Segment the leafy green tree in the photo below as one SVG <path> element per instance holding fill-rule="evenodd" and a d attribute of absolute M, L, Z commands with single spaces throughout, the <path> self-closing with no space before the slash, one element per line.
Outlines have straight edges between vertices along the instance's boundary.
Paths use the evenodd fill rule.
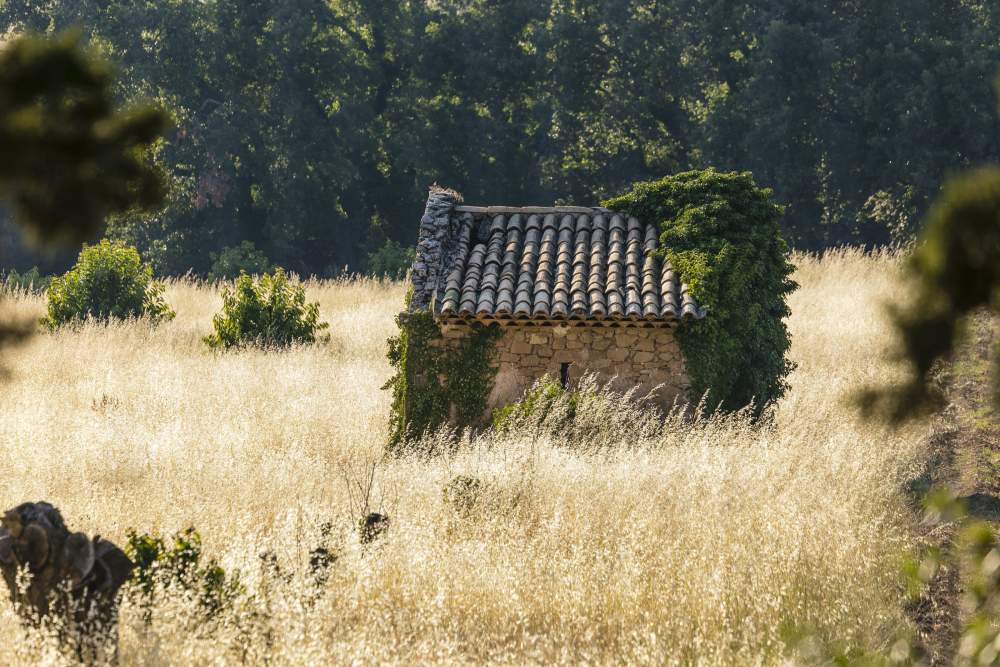
<path fill-rule="evenodd" d="M 380 101 L 395 82 L 382 79 L 393 56 L 381 22 L 392 19 L 378 8 L 391 2 L 359 5 L 298 0 L 278 5 L 264 0 L 220 0 L 210 3 L 158 3 L 155 7 L 113 2 L 87 23 L 123 57 L 123 68 L 131 74 L 132 87 L 169 102 L 177 116 L 177 127 L 159 158 L 171 171 L 174 203 L 150 224 L 135 219 L 115 228 L 116 237 L 156 251 L 166 266 L 209 272 L 212 253 L 247 240 L 280 264 L 305 273 L 333 274 L 346 265 L 360 264 L 376 202 L 398 201 L 384 185 L 384 150 L 377 145 L 383 125 L 377 116 L 386 104 Z M 148 35 L 147 43 L 135 45 L 134 34 Z M 161 239 L 167 247 L 153 247 Z"/>
<path fill-rule="evenodd" d="M 167 175 L 168 203 L 153 213 L 115 215 L 109 235 L 140 249 L 160 273 L 211 272 L 212 254 L 249 240 L 273 261 L 303 274 L 334 275 L 346 266 L 358 267 L 387 240 L 411 245 L 427 185 L 436 181 L 456 188 L 474 203 L 591 203 L 637 182 L 696 167 L 751 172 L 786 208 L 782 230 L 793 247 L 815 250 L 844 243 L 874 245 L 906 241 L 914 235 L 945 176 L 1000 156 L 1000 130 L 989 82 L 1000 54 L 1000 12 L 987 3 L 949 0 L 719 2 L 715 0 L 515 0 L 367 1 L 359 0 L 226 0 L 141 3 L 118 0 L 7 0 L 0 8 L 0 29 L 49 31 L 80 24 L 96 48 L 114 56 L 121 73 L 115 90 L 119 101 L 152 98 L 172 111 L 175 129 L 151 156 Z M 0 261 L 42 266 L 41 259 L 0 249 Z"/>
<path fill-rule="evenodd" d="M 155 323 L 173 318 L 174 314 L 163 298 L 163 285 L 152 280 L 152 268 L 142 262 L 137 249 L 103 240 L 98 244 L 84 247 L 75 266 L 63 276 L 53 278 L 49 287 L 47 315 L 41 321 L 50 329 L 91 319 L 102 321 L 143 318 Z"/>
<path fill-rule="evenodd" d="M 724 18 L 739 39 L 705 52 L 707 60 L 697 65 L 706 90 L 712 90 L 712 80 L 725 84 L 727 92 L 704 117 L 692 143 L 702 149 L 701 163 L 727 169 L 749 169 L 788 206 L 782 229 L 795 248 L 817 249 L 847 243 L 874 245 L 892 241 L 891 232 L 865 211 L 870 198 L 882 192 L 912 208 L 907 220 L 921 220 L 945 175 L 979 162 L 994 160 L 1000 151 L 1000 126 L 993 112 L 991 82 L 1000 53 L 995 39 L 997 15 L 978 3 L 889 0 L 882 3 L 782 0 L 747 10 L 744 3 L 716 3 L 698 0 L 695 16 Z M 705 35 L 703 19 L 696 19 L 695 37 Z"/>
<path fill-rule="evenodd" d="M 415 248 L 403 246 L 389 239 L 380 248 L 368 256 L 367 271 L 374 276 L 382 276 L 397 280 L 402 279 L 410 268 L 415 258 Z"/>
<path fill-rule="evenodd" d="M 709 404 L 736 411 L 754 402 L 757 414 L 783 395 L 787 387 L 785 379 L 794 366 L 785 357 L 791 342 L 784 320 L 790 313 L 785 297 L 798 286 L 789 278 L 793 270 L 780 229 L 781 207 L 772 202 L 770 190 L 758 187 L 750 173 L 721 173 L 711 170 L 684 173 L 635 185 L 630 192 L 605 202 L 605 206 L 630 213 L 660 226 L 662 255 L 677 270 L 699 303 L 709 311 L 703 320 L 683 320 L 677 330 L 692 385 L 692 400 L 697 401 L 707 392 Z"/>
<path fill-rule="evenodd" d="M 568 389 L 550 376 L 546 375 L 529 388 L 519 400 L 496 409 L 491 416 L 492 426 L 498 433 L 508 433 L 528 427 L 539 427 L 547 420 L 557 406 L 563 409 L 556 414 L 554 428 L 561 432 L 565 431 L 575 418 L 581 392 Z"/>

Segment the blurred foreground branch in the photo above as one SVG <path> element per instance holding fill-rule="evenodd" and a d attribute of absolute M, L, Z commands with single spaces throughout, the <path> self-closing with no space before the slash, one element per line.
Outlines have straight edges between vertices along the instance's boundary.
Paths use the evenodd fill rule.
<path fill-rule="evenodd" d="M 144 161 L 143 152 L 159 138 L 170 121 L 163 111 L 147 105 L 122 111 L 115 107 L 111 66 L 84 47 L 79 33 L 71 31 L 52 38 L 27 35 L 0 40 L 0 199 L 12 207 L 16 221 L 39 245 L 78 244 L 99 234 L 108 215 L 157 207 L 164 199 L 164 184 L 159 172 Z M 31 324 L 0 321 L 0 346 L 25 339 L 31 332 Z"/>
<path fill-rule="evenodd" d="M 1000 167 L 986 167 L 948 182 L 931 213 L 921 240 L 907 266 L 908 284 L 917 291 L 909 305 L 892 307 L 891 314 L 901 338 L 901 360 L 910 365 L 911 377 L 902 385 L 867 389 L 857 399 L 867 415 L 883 417 L 896 424 L 939 406 L 942 399 L 939 392 L 930 386 L 931 373 L 937 363 L 948 358 L 954 351 L 969 314 L 985 306 L 1000 314 Z M 994 351 L 994 382 L 999 378 L 1000 353 L 1000 349 Z M 1000 404 L 1000 392 L 995 400 Z"/>

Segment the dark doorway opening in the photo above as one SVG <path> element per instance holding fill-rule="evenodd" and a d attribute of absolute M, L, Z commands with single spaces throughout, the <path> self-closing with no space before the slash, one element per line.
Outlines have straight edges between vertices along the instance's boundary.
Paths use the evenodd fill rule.
<path fill-rule="evenodd" d="M 566 362 L 561 364 L 560 377 L 560 382 L 563 389 L 568 389 L 569 377 L 569 372 L 571 364 L 572 363 Z"/>

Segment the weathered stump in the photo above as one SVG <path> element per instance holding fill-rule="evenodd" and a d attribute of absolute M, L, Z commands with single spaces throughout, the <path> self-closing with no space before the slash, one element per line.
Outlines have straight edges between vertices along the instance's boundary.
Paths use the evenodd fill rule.
<path fill-rule="evenodd" d="M 95 659 L 109 650 L 114 652 L 117 644 L 117 615 L 119 590 L 130 577 L 135 566 L 120 548 L 96 535 L 92 540 L 82 533 L 70 533 L 59 511 L 48 502 L 23 504 L 5 513 L 0 522 L 0 570 L 16 609 L 27 622 L 32 623 L 54 616 L 63 617 L 60 636 L 66 646 L 82 658 Z M 18 581 L 21 573 L 26 573 L 28 578 Z"/>

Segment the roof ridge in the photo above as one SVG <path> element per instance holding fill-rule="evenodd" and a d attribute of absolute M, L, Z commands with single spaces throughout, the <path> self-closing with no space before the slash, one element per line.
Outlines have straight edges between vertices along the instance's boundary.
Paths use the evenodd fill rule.
<path fill-rule="evenodd" d="M 594 214 L 602 213 L 606 214 L 615 212 L 609 209 L 601 207 L 559 206 L 527 206 L 523 207 L 507 206 L 481 206 L 459 205 L 454 207 L 453 211 L 460 213 L 467 213 L 493 215 L 516 214 L 538 214 L 561 213 Z"/>

